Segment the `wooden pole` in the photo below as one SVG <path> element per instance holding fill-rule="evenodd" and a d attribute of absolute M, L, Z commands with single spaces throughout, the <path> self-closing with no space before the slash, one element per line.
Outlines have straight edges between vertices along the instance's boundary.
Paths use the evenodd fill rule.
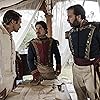
<path fill-rule="evenodd" d="M 52 16 L 53 18 L 52 11 L 52 0 L 45 0 L 42 5 L 40 9 L 41 10 L 45 13 L 46 21 L 48 29 L 47 37 L 48 35 L 48 37 L 52 37 Z"/>
<path fill-rule="evenodd" d="M 47 36 L 50 37 L 52 37 L 52 16 L 53 18 L 52 14 L 47 15 L 49 14 L 45 15 L 47 24 L 48 30 Z"/>

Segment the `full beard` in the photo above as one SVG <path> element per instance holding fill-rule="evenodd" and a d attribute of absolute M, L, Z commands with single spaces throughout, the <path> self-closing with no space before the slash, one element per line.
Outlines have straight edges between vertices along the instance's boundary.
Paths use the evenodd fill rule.
<path fill-rule="evenodd" d="M 76 19 L 72 22 L 74 23 L 70 23 L 71 27 L 78 28 L 80 27 L 80 22 Z"/>

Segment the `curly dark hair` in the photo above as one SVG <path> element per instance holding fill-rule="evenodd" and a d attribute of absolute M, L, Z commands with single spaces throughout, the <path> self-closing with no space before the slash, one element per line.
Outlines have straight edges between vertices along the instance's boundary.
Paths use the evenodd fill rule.
<path fill-rule="evenodd" d="M 48 30 L 47 25 L 44 21 L 38 21 L 37 23 L 36 21 L 35 28 L 36 26 L 36 25 L 40 24 L 46 31 L 47 34 L 47 28 Z"/>

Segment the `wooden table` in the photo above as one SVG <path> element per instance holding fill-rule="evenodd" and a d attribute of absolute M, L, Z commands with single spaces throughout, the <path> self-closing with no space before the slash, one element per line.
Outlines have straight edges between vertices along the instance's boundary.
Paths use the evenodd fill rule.
<path fill-rule="evenodd" d="M 71 100 L 71 98 L 66 87 L 66 84 L 60 81 L 59 82 L 56 78 L 56 80 L 46 80 L 41 82 L 41 84 L 34 86 L 34 85 L 29 83 L 25 84 L 18 85 L 18 86 L 14 91 L 10 93 L 6 99 L 7 100 Z"/>

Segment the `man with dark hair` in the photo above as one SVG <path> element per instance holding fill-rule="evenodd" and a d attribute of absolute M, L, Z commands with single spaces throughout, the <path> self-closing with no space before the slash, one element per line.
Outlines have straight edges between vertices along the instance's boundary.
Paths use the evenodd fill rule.
<path fill-rule="evenodd" d="M 9 92 L 12 90 L 14 82 L 15 76 L 16 78 L 15 69 L 15 55 L 16 57 L 15 51 L 15 47 L 14 42 L 12 38 L 12 33 L 10 32 L 16 31 L 14 32 L 18 32 L 18 31 L 21 26 L 20 27 L 21 21 L 21 15 L 18 13 L 12 10 L 9 10 L 4 14 L 3 19 L 2 25 L 0 25 L 0 99 L 2 99 L 3 100 L 6 96 L 8 93 Z"/>
<path fill-rule="evenodd" d="M 78 100 L 88 100 L 88 96 L 91 100 L 100 100 L 100 74 L 99 70 L 100 66 L 99 63 L 100 65 L 100 31 L 98 31 L 97 27 L 90 23 L 86 20 L 85 11 L 83 7 L 81 5 L 77 4 L 78 5 L 70 6 L 67 10 L 67 14 L 68 18 L 67 20 L 71 26 L 73 28 L 70 31 L 66 32 L 66 37 L 69 41 L 70 50 L 71 50 L 74 60 L 74 65 L 72 69 L 73 73 L 73 81 L 75 89 L 77 94 Z"/>
<path fill-rule="evenodd" d="M 32 75 L 33 75 L 33 81 L 37 81 L 36 82 L 42 79 L 55 79 L 57 75 L 58 76 L 61 72 L 61 59 L 57 44 L 57 40 L 56 40 L 52 38 L 48 38 L 47 35 L 47 26 L 45 22 L 44 21 L 40 21 L 35 24 L 37 38 L 33 39 L 30 43 L 28 50 L 28 54 L 27 59 L 28 57 L 27 61 L 28 59 L 28 65 Z M 56 71 L 54 71 L 53 64 L 53 54 L 55 55 L 56 65 Z"/>
<path fill-rule="evenodd" d="M 11 33 L 13 31 L 17 32 L 21 26 L 20 27 L 21 19 L 22 15 L 21 15 L 13 10 L 11 10 L 7 11 L 4 15 L 2 24 L 3 24 L 6 29 L 7 27 L 7 31 L 11 31 L 8 33 Z M 8 30 L 9 25 L 12 26 L 12 28 L 11 26 Z"/>

